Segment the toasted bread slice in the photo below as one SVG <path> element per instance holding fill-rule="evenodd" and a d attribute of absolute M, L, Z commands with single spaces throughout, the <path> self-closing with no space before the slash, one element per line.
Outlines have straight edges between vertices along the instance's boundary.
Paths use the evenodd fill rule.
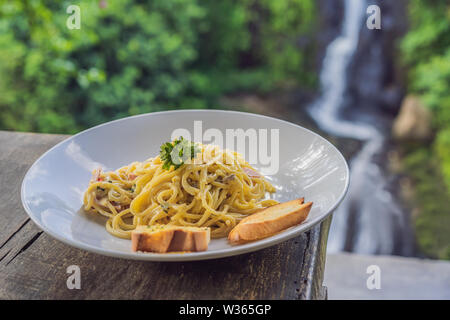
<path fill-rule="evenodd" d="M 178 227 L 175 231 L 170 245 L 168 251 L 203 251 L 207 250 L 210 239 L 210 228 L 184 227 Z"/>
<path fill-rule="evenodd" d="M 228 235 L 228 239 L 231 244 L 240 244 L 251 241 L 262 239 L 275 234 L 290 227 L 301 223 L 307 218 L 313 202 L 304 203 L 304 199 L 302 198 L 271 206 L 245 218 L 236 225 Z"/>
<path fill-rule="evenodd" d="M 149 227 L 145 226 L 138 226 L 132 233 L 132 250 L 136 251 L 155 252 L 162 253 L 174 251 L 203 251 L 207 250 L 210 239 L 210 228 L 185 227 L 181 226 L 153 226 Z"/>

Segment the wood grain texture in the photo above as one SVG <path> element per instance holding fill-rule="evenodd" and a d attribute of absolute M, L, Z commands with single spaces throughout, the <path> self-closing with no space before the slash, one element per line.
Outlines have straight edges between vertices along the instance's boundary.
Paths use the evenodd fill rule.
<path fill-rule="evenodd" d="M 41 231 L 28 217 L 22 207 L 20 200 L 20 185 L 27 170 L 40 155 L 52 146 L 66 137 L 61 135 L 48 135 L 6 132 L 0 131 L 0 207 L 0 299 L 318 299 L 323 298 L 326 291 L 322 286 L 326 239 L 331 218 L 296 238 L 263 250 L 234 257 L 204 261 L 171 263 L 163 262 L 143 262 L 107 257 L 73 248 L 54 239 Z M 81 290 L 69 290 L 66 285 L 68 275 L 66 271 L 69 265 L 78 265 L 81 270 Z"/>

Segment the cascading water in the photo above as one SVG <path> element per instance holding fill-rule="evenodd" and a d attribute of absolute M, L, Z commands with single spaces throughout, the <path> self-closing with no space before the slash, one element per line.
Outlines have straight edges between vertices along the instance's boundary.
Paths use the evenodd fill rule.
<path fill-rule="evenodd" d="M 345 0 L 344 15 L 341 32 L 327 47 L 320 76 L 322 95 L 308 108 L 308 112 L 322 130 L 332 135 L 339 137 L 356 139 L 363 142 L 362 148 L 350 161 L 351 180 L 348 194 L 333 216 L 328 246 L 328 251 L 333 252 L 345 250 L 369 254 L 393 254 L 397 227 L 405 224 L 402 211 L 390 193 L 386 189 L 386 181 L 379 166 L 375 162 L 374 158 L 383 148 L 385 139 L 381 131 L 373 124 L 346 120 L 342 118 L 342 112 L 344 105 L 344 95 L 347 89 L 347 73 L 350 62 L 357 49 L 358 45 L 360 30 L 365 25 L 364 18 L 367 5 L 364 0 Z M 348 229 L 351 221 L 354 229 Z"/>

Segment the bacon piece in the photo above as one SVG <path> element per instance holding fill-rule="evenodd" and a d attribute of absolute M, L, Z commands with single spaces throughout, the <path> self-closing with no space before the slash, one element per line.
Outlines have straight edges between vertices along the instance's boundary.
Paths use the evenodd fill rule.
<path fill-rule="evenodd" d="M 259 178 L 262 176 L 259 173 L 249 168 L 245 167 L 244 169 L 243 167 L 243 171 L 250 177 Z"/>
<path fill-rule="evenodd" d="M 122 207 L 122 206 L 114 201 L 111 202 L 111 203 L 118 212 L 121 211 Z"/>
<path fill-rule="evenodd" d="M 103 180 L 100 176 L 102 172 L 102 168 L 98 168 L 94 170 L 92 174 L 93 174 L 93 176 L 91 180 L 93 182 L 103 181 Z"/>
<path fill-rule="evenodd" d="M 96 203 L 101 206 L 105 208 L 107 208 L 107 199 L 106 197 L 102 197 L 100 198 L 96 198 Z"/>
<path fill-rule="evenodd" d="M 227 183 L 233 181 L 235 179 L 235 175 L 233 174 L 230 175 L 223 179 L 223 182 Z"/>
<path fill-rule="evenodd" d="M 129 180 L 133 180 L 138 176 L 134 174 L 133 174 L 129 174 L 128 177 Z"/>

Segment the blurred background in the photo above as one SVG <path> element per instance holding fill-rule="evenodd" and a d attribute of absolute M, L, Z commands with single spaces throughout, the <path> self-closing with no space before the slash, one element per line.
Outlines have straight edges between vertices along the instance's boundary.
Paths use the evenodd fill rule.
<path fill-rule="evenodd" d="M 288 120 L 309 128 L 330 139 L 344 154 L 350 165 L 352 178 L 348 196 L 334 215 L 328 243 L 330 271 L 349 270 L 345 263 L 358 256 L 337 254 L 349 251 L 363 256 L 374 255 L 450 260 L 450 3 L 446 0 L 375 1 L 355 0 L 214 0 L 94 0 L 88 1 L 2 0 L 0 7 L 0 130 L 72 134 L 103 122 L 136 114 L 172 109 L 205 108 L 231 109 L 264 114 Z M 69 29 L 66 24 L 70 14 L 65 11 L 72 4 L 81 8 L 80 29 Z M 382 28 L 370 28 L 368 23 L 376 12 L 369 5 L 378 5 Z M 349 283 L 334 283 L 336 276 L 328 276 L 329 287 L 351 287 Z M 344 298 L 357 294 L 353 291 L 341 291 Z"/>

